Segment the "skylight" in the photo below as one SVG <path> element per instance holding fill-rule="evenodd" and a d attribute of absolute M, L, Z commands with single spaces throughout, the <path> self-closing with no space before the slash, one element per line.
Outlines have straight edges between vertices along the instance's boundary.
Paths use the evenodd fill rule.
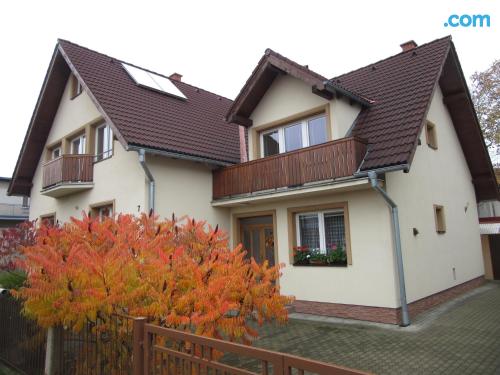
<path fill-rule="evenodd" d="M 153 89 L 154 90 L 162 92 L 172 96 L 178 97 L 183 99 L 187 99 L 185 95 L 168 79 L 159 75 L 144 70 L 124 63 L 122 65 L 127 72 L 138 85 Z"/>

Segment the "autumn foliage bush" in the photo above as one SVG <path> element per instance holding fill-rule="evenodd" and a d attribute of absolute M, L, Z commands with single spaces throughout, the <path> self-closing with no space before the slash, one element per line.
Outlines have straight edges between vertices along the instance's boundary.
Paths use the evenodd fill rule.
<path fill-rule="evenodd" d="M 58 227 L 42 226 L 38 232 L 35 245 L 24 248 L 22 266 L 28 274 L 27 285 L 15 294 L 23 299 L 25 312 L 36 319 L 41 326 L 63 325 L 78 331 L 89 322 L 95 322 L 116 313 L 148 317 L 158 324 L 207 336 L 248 343 L 258 335 L 251 321 L 261 324 L 267 321 L 285 322 L 287 318 L 286 305 L 292 298 L 280 295 L 277 282 L 281 266 L 270 267 L 266 262 L 259 264 L 248 258 L 240 246 L 230 250 L 226 234 L 199 221 L 189 219 L 160 221 L 157 217 L 144 215 L 139 216 L 123 215 L 101 221 L 85 216 Z"/>

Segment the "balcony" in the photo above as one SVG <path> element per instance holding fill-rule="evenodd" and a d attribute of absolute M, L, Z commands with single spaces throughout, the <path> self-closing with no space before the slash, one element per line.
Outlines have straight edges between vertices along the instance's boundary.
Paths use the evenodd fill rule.
<path fill-rule="evenodd" d="M 0 203 L 0 220 L 27 220 L 29 216 L 29 207 L 25 207 L 21 204 Z"/>
<path fill-rule="evenodd" d="M 75 155 L 67 154 L 46 162 L 43 166 L 43 171 L 42 194 L 56 198 L 93 188 L 93 169 L 94 155 L 82 154 L 84 155 Z"/>
<path fill-rule="evenodd" d="M 213 200 L 228 198 L 267 190 L 283 188 L 293 188 L 316 182 L 332 180 L 352 176 L 357 170 L 366 152 L 367 144 L 365 140 L 355 137 L 350 137 L 328 142 L 318 145 L 297 150 L 290 152 L 263 158 L 213 171 Z"/>

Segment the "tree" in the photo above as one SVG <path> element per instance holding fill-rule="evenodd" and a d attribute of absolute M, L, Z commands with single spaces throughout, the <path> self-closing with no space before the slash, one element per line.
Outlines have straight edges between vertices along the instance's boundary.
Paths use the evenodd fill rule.
<path fill-rule="evenodd" d="M 500 60 L 496 60 L 488 69 L 483 72 L 476 72 L 471 76 L 472 86 L 472 90 L 471 94 L 476 110 L 487 147 L 493 151 L 500 147 Z"/>
<path fill-rule="evenodd" d="M 24 258 L 20 262 L 28 276 L 27 285 L 15 294 L 24 300 L 24 311 L 44 326 L 62 325 L 78 330 L 89 321 L 94 322 L 117 313 L 148 317 L 158 324 L 207 336 L 248 343 L 258 336 L 250 322 L 255 321 L 259 324 L 273 320 L 283 323 L 287 320 L 286 306 L 293 298 L 280 295 L 277 283 L 282 265 L 269 267 L 268 263 L 258 264 L 252 259 L 248 259 L 240 246 L 229 249 L 226 234 L 201 222 L 186 218 L 161 221 L 156 217 L 143 214 L 138 217 L 130 215 L 120 215 L 100 221 L 84 215 L 81 220 L 74 219 L 60 227 L 40 226 L 35 245 L 23 249 Z"/>
<path fill-rule="evenodd" d="M 28 246 L 33 245 L 35 240 L 36 230 L 35 222 L 27 221 L 14 226 L 16 227 L 1 229 L 0 232 L 0 287 L 8 289 L 14 289 L 20 287 L 25 281 L 25 274 L 20 270 L 16 269 L 16 263 L 21 255 L 22 248 Z"/>

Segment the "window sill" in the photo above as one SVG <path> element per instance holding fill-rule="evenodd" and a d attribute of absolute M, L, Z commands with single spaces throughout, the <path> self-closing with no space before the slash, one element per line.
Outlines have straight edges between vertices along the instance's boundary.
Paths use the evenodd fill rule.
<path fill-rule="evenodd" d="M 347 262 L 343 263 L 296 263 L 292 264 L 292 266 L 301 267 L 338 267 L 347 268 Z"/>

